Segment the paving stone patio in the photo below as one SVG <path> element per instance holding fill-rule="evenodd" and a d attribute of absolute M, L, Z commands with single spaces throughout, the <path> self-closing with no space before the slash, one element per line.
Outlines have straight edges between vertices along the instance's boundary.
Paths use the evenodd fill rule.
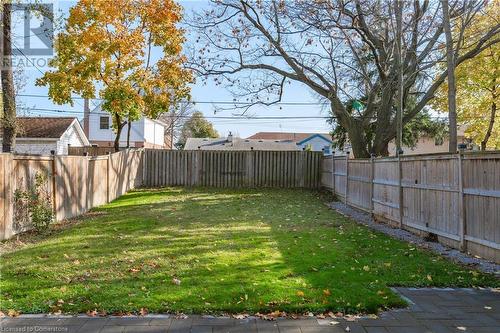
<path fill-rule="evenodd" d="M 341 332 L 362 333 L 447 333 L 456 332 L 489 333 L 500 333 L 500 290 L 395 288 L 410 304 L 409 308 L 388 311 L 383 313 L 377 318 L 347 318 L 325 319 L 310 318 L 296 319 L 279 319 L 275 321 L 269 321 L 253 318 L 240 319 L 200 316 L 196 315 L 181 319 L 171 316 L 119 317 L 99 318 L 83 317 L 46 317 L 25 315 L 15 318 L 2 318 L 0 322 L 0 332 L 60 332 L 93 333 L 141 332 L 154 333 L 158 332 L 167 333 L 203 333 L 207 332 L 220 333 L 230 332 L 239 333 L 305 333 Z"/>

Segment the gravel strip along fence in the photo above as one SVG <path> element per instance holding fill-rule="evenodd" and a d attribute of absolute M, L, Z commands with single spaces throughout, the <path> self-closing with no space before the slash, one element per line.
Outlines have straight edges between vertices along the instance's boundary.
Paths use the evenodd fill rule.
<path fill-rule="evenodd" d="M 500 279 L 500 265 L 494 263 L 445 246 L 436 242 L 430 242 L 408 231 L 397 228 L 392 228 L 391 226 L 384 224 L 375 222 L 369 214 L 356 209 L 339 202 L 332 202 L 328 206 L 343 215 L 349 217 L 362 224 L 372 229 L 383 233 L 397 239 L 403 240 L 421 247 L 432 251 L 461 264 L 473 267 L 485 273 L 493 273 Z"/>

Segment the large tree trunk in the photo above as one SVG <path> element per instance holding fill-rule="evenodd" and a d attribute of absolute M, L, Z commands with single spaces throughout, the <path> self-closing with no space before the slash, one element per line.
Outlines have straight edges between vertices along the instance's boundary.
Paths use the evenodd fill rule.
<path fill-rule="evenodd" d="M 360 121 L 352 119 L 350 120 L 351 126 L 346 127 L 350 143 L 351 143 L 352 152 L 355 158 L 370 158 L 370 153 L 367 148 L 368 144 L 366 138 L 364 129 Z"/>
<path fill-rule="evenodd" d="M 3 39 L 1 56 L 3 57 L 2 62 L 1 78 L 3 98 L 3 117 L 2 121 L 3 133 L 2 152 L 9 152 L 14 151 L 16 131 L 16 113 L 15 96 L 12 66 L 11 23 L 12 4 L 6 1 L 3 5 L 2 27 L 3 33 Z"/>
<path fill-rule="evenodd" d="M 495 99 L 494 98 L 491 106 L 491 110 L 489 123 L 487 131 L 484 138 L 481 143 L 481 150 L 486 150 L 487 146 L 487 144 L 491 136 L 493 127 L 495 122 L 497 107 Z M 492 96 L 495 96 L 494 92 Z"/>
<path fill-rule="evenodd" d="M 127 124 L 128 125 L 127 132 L 127 143 L 126 147 L 129 148 L 130 148 L 130 141 L 131 127 L 131 123 L 130 119 L 128 119 Z"/>
<path fill-rule="evenodd" d="M 455 70 L 455 64 L 453 42 L 450 20 L 448 0 L 441 0 L 443 15 L 443 24 L 446 40 L 447 71 L 448 85 L 448 101 L 449 123 L 449 152 L 453 153 L 457 151 L 457 125 L 456 102 L 456 93 Z"/>
<path fill-rule="evenodd" d="M 352 152 L 355 158 L 367 158 L 371 156 L 368 150 L 368 143 L 366 139 L 365 132 L 365 127 L 362 120 L 349 116 L 346 111 L 344 106 L 339 99 L 331 99 L 330 104 L 331 110 L 333 115 L 337 116 L 338 124 L 345 129 L 347 133 L 348 139 L 351 145 Z"/>
<path fill-rule="evenodd" d="M 119 146 L 120 138 L 122 130 L 126 123 L 121 121 L 121 117 L 117 114 L 115 114 L 116 132 L 116 136 L 114 142 L 114 146 L 115 152 L 118 152 L 120 147 Z"/>

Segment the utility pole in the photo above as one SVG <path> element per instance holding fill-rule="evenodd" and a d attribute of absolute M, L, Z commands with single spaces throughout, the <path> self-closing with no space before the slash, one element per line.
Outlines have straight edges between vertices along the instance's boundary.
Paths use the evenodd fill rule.
<path fill-rule="evenodd" d="M 401 0 L 394 0 L 394 4 L 396 20 L 396 51 L 395 58 L 397 69 L 397 99 L 396 122 L 396 155 L 399 156 L 402 152 L 402 137 L 403 125 L 402 121 L 403 115 L 403 83 L 404 85 L 403 76 L 404 76 L 403 69 L 402 58 L 403 60 L 402 51 L 402 15 L 404 4 Z"/>
<path fill-rule="evenodd" d="M 448 104 L 449 126 L 449 153 L 456 153 L 458 145 L 457 132 L 456 94 L 455 69 L 455 60 L 453 47 L 453 43 L 449 11 L 449 5 L 448 0 L 441 0 L 443 16 L 443 29 L 445 33 L 446 43 L 447 68 L 448 80 Z"/>

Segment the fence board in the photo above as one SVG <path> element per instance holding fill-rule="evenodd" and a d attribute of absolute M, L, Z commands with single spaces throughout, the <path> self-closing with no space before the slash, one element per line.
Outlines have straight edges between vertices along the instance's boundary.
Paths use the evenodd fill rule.
<path fill-rule="evenodd" d="M 11 237 L 13 233 L 11 220 L 13 220 L 13 199 L 12 194 L 14 190 L 14 184 L 12 184 L 13 163 L 12 154 L 0 154 L 0 180 L 3 185 L 0 189 L 0 240 L 5 239 Z"/>
<path fill-rule="evenodd" d="M 145 167 L 148 169 L 143 172 L 145 176 L 144 183 L 152 187 L 171 186 L 209 186 L 225 188 L 254 187 L 273 187 L 286 188 L 297 187 L 320 188 L 321 161 L 321 154 L 313 152 L 291 151 L 192 151 L 151 150 L 144 151 Z"/>
<path fill-rule="evenodd" d="M 397 158 L 387 158 L 385 159 L 378 159 L 374 161 L 373 198 L 373 213 L 377 216 L 399 224 L 399 211 L 400 207 L 399 202 L 398 163 Z"/>
<path fill-rule="evenodd" d="M 349 194 L 348 202 L 354 206 L 364 210 L 370 210 L 372 197 L 371 196 L 371 167 L 370 160 L 351 160 L 349 163 L 348 196 Z"/>

